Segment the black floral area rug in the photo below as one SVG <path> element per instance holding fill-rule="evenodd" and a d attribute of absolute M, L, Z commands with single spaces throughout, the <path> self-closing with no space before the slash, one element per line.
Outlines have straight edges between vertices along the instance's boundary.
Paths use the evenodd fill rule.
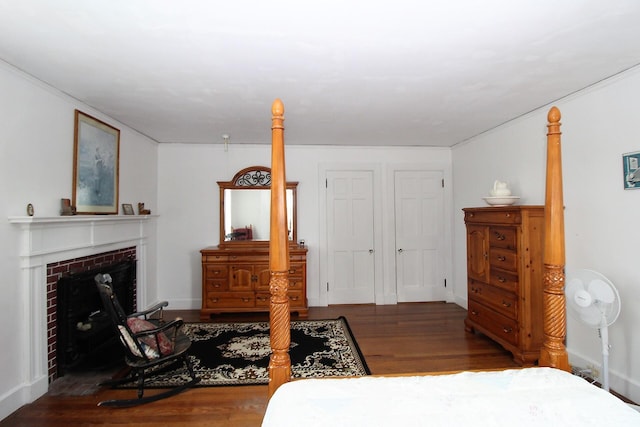
<path fill-rule="evenodd" d="M 238 323 L 190 323 L 184 325 L 184 332 L 193 340 L 189 353 L 196 373 L 201 380 L 197 387 L 268 384 L 268 367 L 270 355 L 270 331 L 268 322 L 258 322 Z M 344 317 L 331 320 L 315 320 L 291 321 L 291 343 L 289 352 L 292 365 L 292 378 L 346 377 L 370 375 L 370 372 Z M 148 375 L 144 387 L 158 388 L 175 386 L 189 380 L 185 367 L 155 375 Z M 127 384 L 123 387 L 135 387 L 135 384 Z"/>

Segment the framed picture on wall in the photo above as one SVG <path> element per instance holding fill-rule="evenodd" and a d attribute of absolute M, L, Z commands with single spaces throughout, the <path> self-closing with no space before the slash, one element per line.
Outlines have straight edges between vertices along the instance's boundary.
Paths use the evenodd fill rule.
<path fill-rule="evenodd" d="M 624 189 L 636 189 L 640 188 L 640 151 L 635 152 L 627 153 L 622 155 L 623 159 L 623 169 Z"/>
<path fill-rule="evenodd" d="M 77 214 L 118 214 L 119 178 L 119 145 L 120 131 L 113 127 L 93 117 L 79 111 L 75 109 L 74 153 L 72 202 L 76 209 Z"/>

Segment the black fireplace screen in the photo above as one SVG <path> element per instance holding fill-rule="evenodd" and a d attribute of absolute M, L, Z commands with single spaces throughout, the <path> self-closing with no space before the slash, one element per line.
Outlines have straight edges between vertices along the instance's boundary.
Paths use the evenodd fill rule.
<path fill-rule="evenodd" d="M 94 281 L 95 274 L 106 273 L 111 274 L 115 293 L 127 314 L 133 313 L 135 308 L 136 260 L 126 260 L 101 268 L 68 275 L 59 279 L 57 286 L 57 349 L 56 353 L 58 376 L 62 376 L 66 371 L 92 369 L 122 361 L 121 345 L 116 341 L 116 335 L 108 315 L 103 309 L 99 294 Z"/>

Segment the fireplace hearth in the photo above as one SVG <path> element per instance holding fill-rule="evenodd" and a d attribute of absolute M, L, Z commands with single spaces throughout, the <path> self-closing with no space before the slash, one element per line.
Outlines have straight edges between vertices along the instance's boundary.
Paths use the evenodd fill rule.
<path fill-rule="evenodd" d="M 65 373 L 105 368 L 122 361 L 123 354 L 109 317 L 103 310 L 102 303 L 93 277 L 99 273 L 109 273 L 113 279 L 114 291 L 127 314 L 135 312 L 136 259 L 129 259 L 114 264 L 63 276 L 57 281 L 57 376 L 61 378 Z"/>

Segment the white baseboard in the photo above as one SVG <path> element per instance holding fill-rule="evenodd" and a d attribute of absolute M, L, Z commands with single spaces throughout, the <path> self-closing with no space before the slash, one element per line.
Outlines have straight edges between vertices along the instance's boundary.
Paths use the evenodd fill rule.
<path fill-rule="evenodd" d="M 168 310 L 200 310 L 202 307 L 200 299 L 168 299 L 169 305 L 165 308 Z"/>
<path fill-rule="evenodd" d="M 640 384 L 632 380 L 613 370 L 609 369 L 609 389 L 637 403 L 640 403 Z M 595 366 L 601 373 L 602 367 L 602 360 L 596 361 L 571 351 L 571 349 L 567 349 L 569 356 L 569 364 L 574 367 L 585 368 L 588 366 Z M 598 382 L 602 383 L 602 374 L 599 378 L 593 378 Z"/>
<path fill-rule="evenodd" d="M 21 407 L 34 401 L 43 395 L 48 391 L 48 378 L 46 375 L 30 384 L 22 384 L 9 391 L 0 397 L 0 420 L 2 420 Z"/>

